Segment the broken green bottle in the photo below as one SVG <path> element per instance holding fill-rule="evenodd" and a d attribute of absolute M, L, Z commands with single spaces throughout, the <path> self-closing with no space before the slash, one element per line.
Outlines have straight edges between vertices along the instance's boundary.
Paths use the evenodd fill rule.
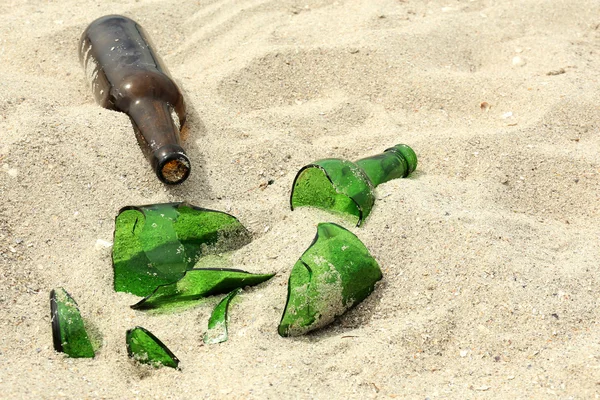
<path fill-rule="evenodd" d="M 303 206 L 311 206 L 347 215 L 356 220 L 359 227 L 371 212 L 375 199 L 374 188 L 383 183 L 393 179 L 406 177 L 416 169 L 417 163 L 417 156 L 408 145 L 400 144 L 386 150 L 382 153 L 353 162 L 335 158 L 319 160 L 303 167 L 295 177 L 290 198 L 291 209 Z"/>
<path fill-rule="evenodd" d="M 179 366 L 179 360 L 159 339 L 150 332 L 143 328 L 138 326 L 126 332 L 126 344 L 129 357 L 143 364 L 149 364 L 155 367 L 165 366 L 175 368 Z"/>
<path fill-rule="evenodd" d="M 62 287 L 51 291 L 50 296 L 51 314 L 53 341 L 54 347 L 56 351 L 64 353 L 70 357 L 77 358 L 93 358 L 96 354 L 89 338 L 77 304 L 73 298 Z"/>
<path fill-rule="evenodd" d="M 319 223 L 317 234 L 311 245 L 302 255 L 292 269 L 288 283 L 288 298 L 278 331 L 281 336 L 297 336 L 325 326 L 370 295 L 374 289 L 375 283 L 382 278 L 380 267 L 363 243 L 352 233 L 341 226 L 331 223 Z"/>
<path fill-rule="evenodd" d="M 241 288 L 237 288 L 224 297 L 215 308 L 212 313 L 208 323 L 208 329 L 203 338 L 204 343 L 209 344 L 215 344 L 227 341 L 228 337 L 228 311 L 229 305 L 233 298 L 243 290 Z"/>
<path fill-rule="evenodd" d="M 163 308 L 178 303 L 183 303 L 218 294 L 228 293 L 234 289 L 257 285 L 266 281 L 273 277 L 276 274 L 252 274 L 248 272 L 237 269 L 219 268 L 200 268 L 188 270 L 181 279 L 173 283 L 160 286 L 149 295 L 137 303 L 130 308 L 143 310 Z"/>
<path fill-rule="evenodd" d="M 115 220 L 114 242 L 112 255 L 114 274 L 114 290 L 120 292 L 127 292 L 140 296 L 147 296 L 159 286 L 175 282 L 181 278 L 187 270 L 192 269 L 200 257 L 209 254 L 220 253 L 237 249 L 250 242 L 250 235 L 244 226 L 234 217 L 226 213 L 192 206 L 185 203 L 169 203 L 141 206 L 129 206 L 121 209 Z"/>

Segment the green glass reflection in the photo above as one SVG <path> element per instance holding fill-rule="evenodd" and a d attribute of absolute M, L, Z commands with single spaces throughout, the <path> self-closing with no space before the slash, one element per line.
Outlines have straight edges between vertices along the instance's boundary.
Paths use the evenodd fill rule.
<path fill-rule="evenodd" d="M 234 289 L 257 285 L 266 281 L 273 277 L 276 274 L 252 274 L 245 271 L 235 269 L 215 268 L 189 269 L 180 280 L 174 283 L 160 286 L 151 294 L 139 302 L 131 306 L 134 309 L 154 309 L 172 305 L 174 303 L 183 302 L 187 302 L 214 295 L 228 293 Z"/>
<path fill-rule="evenodd" d="M 416 169 L 417 159 L 413 150 L 408 146 L 400 144 L 386 150 L 380 154 L 353 162 L 336 158 L 319 160 L 304 167 L 299 171 L 294 181 L 290 201 L 292 210 L 296 207 L 311 206 L 347 215 L 356 221 L 358 227 L 370 213 L 375 202 L 374 188 L 380 184 L 396 178 L 405 177 Z"/>
<path fill-rule="evenodd" d="M 138 326 L 126 332 L 126 344 L 129 357 L 141 363 L 149 364 L 155 367 L 165 366 L 175 368 L 179 366 L 179 361 L 175 355 L 155 336 L 150 332 L 143 328 Z"/>
<path fill-rule="evenodd" d="M 383 277 L 378 264 L 361 241 L 353 233 L 338 225 L 330 223 L 322 223 L 318 225 L 317 234 L 312 244 L 304 253 L 292 269 L 288 283 L 288 298 L 278 331 L 281 336 L 292 336 L 301 335 L 329 324 L 337 317 L 366 298 L 374 289 L 375 283 Z"/>
<path fill-rule="evenodd" d="M 228 329 L 227 325 L 229 304 L 234 297 L 243 290 L 239 288 L 233 291 L 220 301 L 213 311 L 208 323 L 208 329 L 203 338 L 204 343 L 209 344 L 215 344 L 225 342 L 228 338 Z"/>
<path fill-rule="evenodd" d="M 250 241 L 250 236 L 247 230 L 235 217 L 222 212 L 195 207 L 184 203 L 169 203 L 135 207 L 131 206 L 121 209 L 116 218 L 113 251 L 114 287 L 116 291 L 127 292 L 140 296 L 147 296 L 159 286 L 177 281 L 188 270 L 192 268 L 201 256 L 233 250 L 241 247 Z"/>
<path fill-rule="evenodd" d="M 63 352 L 70 357 L 77 358 L 93 358 L 95 354 L 93 347 L 86 330 L 77 303 L 62 287 L 51 291 L 50 296 L 53 342 L 55 350 L 59 352 Z"/>

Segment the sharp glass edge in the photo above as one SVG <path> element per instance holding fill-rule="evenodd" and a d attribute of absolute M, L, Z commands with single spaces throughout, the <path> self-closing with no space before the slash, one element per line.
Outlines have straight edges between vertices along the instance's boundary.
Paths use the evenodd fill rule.
<path fill-rule="evenodd" d="M 173 359 L 173 360 L 176 365 L 176 369 L 180 369 L 179 366 L 180 361 L 168 347 L 159 339 L 152 333 L 146 329 L 140 326 L 134 326 L 136 327 L 126 330 L 126 345 L 129 357 L 135 359 L 135 356 L 132 351 L 130 347 L 129 342 L 127 339 L 130 333 L 137 329 L 141 330 L 143 332 L 151 338 L 158 346 L 162 348 L 169 357 Z"/>
<path fill-rule="evenodd" d="M 363 221 L 364 214 L 362 208 L 354 198 L 347 195 L 338 191 L 337 187 L 326 170 L 326 169 L 321 166 L 317 164 L 312 163 L 304 166 L 299 170 L 294 179 L 290 196 L 290 206 L 292 211 L 295 209 L 292 202 L 295 189 L 296 183 L 301 174 L 307 169 L 312 168 L 317 168 L 321 170 L 329 181 L 337 193 L 345 196 L 351 200 L 356 206 L 359 212 L 358 220 L 356 226 L 356 227 L 360 227 Z M 318 160 L 318 162 L 322 160 Z"/>
<path fill-rule="evenodd" d="M 186 201 L 181 202 L 159 203 L 134 206 L 136 205 L 125 206 L 119 209 L 115 221 L 122 212 L 130 210 L 134 210 L 140 212 L 145 216 L 144 210 L 152 207 L 159 206 L 172 206 L 176 209 L 187 207 L 197 211 L 203 211 L 214 212 L 227 215 L 233 218 L 239 222 L 238 218 L 233 215 L 226 212 L 212 209 L 205 208 L 197 206 L 191 204 Z M 245 227 L 240 221 L 240 223 L 245 229 Z"/>
<path fill-rule="evenodd" d="M 130 306 L 130 308 L 138 310 L 139 309 L 143 309 L 143 305 L 158 292 L 160 288 L 168 286 L 175 284 L 185 278 L 188 273 L 194 271 L 200 271 L 204 270 L 209 271 L 214 271 L 233 272 L 244 273 L 250 275 L 271 275 L 270 279 L 277 274 L 274 273 L 270 274 L 256 274 L 245 271 L 240 269 L 226 268 L 194 268 L 184 272 L 183 276 L 178 280 L 170 283 L 157 286 L 151 293 L 136 303 Z"/>
<path fill-rule="evenodd" d="M 50 293 L 51 317 L 53 344 L 55 351 L 59 352 L 63 352 L 62 340 L 60 332 L 60 323 L 58 313 L 58 309 L 56 295 L 56 290 L 52 289 Z"/>
<path fill-rule="evenodd" d="M 232 301 L 238 294 L 242 292 L 242 288 L 238 288 L 233 290 L 222 299 L 213 310 L 209 319 L 209 325 L 207 331 L 204 335 L 203 339 L 204 343 L 209 344 L 216 344 L 221 343 L 228 340 L 228 317 L 229 307 Z M 223 328 L 225 335 L 224 340 L 219 341 L 209 340 L 209 332 L 216 328 L 210 326 L 211 322 L 216 322 L 213 320 L 220 319 L 216 323 L 220 322 L 221 318 L 219 315 L 214 314 L 225 301 L 224 311 L 222 317 Z"/>

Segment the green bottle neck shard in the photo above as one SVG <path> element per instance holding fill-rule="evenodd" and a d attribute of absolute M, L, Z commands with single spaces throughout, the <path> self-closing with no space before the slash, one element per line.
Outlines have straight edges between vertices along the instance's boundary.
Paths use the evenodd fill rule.
<path fill-rule="evenodd" d="M 380 184 L 396 178 L 405 177 L 416 169 L 417 161 L 414 151 L 406 145 L 397 145 L 380 154 L 353 162 L 339 159 L 326 159 L 317 161 L 302 168 L 295 178 L 290 199 L 291 209 L 303 206 L 311 206 L 346 215 L 353 219 L 359 226 L 370 213 L 375 202 L 374 188 Z"/>
<path fill-rule="evenodd" d="M 350 162 L 338 159 L 326 159 L 318 161 L 303 168 L 298 174 L 294 182 L 290 201 L 292 210 L 297 207 L 311 206 L 348 216 L 354 223 L 359 224 L 369 213 L 374 202 L 372 188 L 363 172 Z"/>
<path fill-rule="evenodd" d="M 356 164 L 361 167 L 370 180 L 373 186 L 376 187 L 382 183 L 394 179 L 407 177 L 407 175 L 415 170 L 417 161 L 414 151 L 409 147 L 405 145 L 397 145 L 391 148 L 386 149 L 383 153 L 356 161 Z"/>
<path fill-rule="evenodd" d="M 76 302 L 62 287 L 51 291 L 50 296 L 53 342 L 55 350 L 64 353 L 70 357 L 77 358 L 93 358 L 95 354 L 93 347 L 86 330 Z"/>
<path fill-rule="evenodd" d="M 291 271 L 288 286 L 288 298 L 278 331 L 281 336 L 292 336 L 301 335 L 329 324 L 337 317 L 366 298 L 374 289 L 375 283 L 383 277 L 378 264 L 361 241 L 351 232 L 338 225 L 330 223 L 320 223 L 318 227 L 317 234 L 312 244 L 302 255 Z"/>
<path fill-rule="evenodd" d="M 165 366 L 173 368 L 177 368 L 179 364 L 178 358 L 155 336 L 150 332 L 143 328 L 138 326 L 126 332 L 126 344 L 129 357 L 141 363 L 149 364 L 155 367 Z"/>

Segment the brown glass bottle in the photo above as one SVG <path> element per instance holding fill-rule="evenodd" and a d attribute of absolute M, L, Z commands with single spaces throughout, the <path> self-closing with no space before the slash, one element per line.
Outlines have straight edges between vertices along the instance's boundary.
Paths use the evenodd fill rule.
<path fill-rule="evenodd" d="M 170 184 L 182 183 L 189 175 L 191 166 L 189 160 L 180 144 L 180 130 L 185 122 L 185 104 L 181 92 L 170 76 L 160 57 L 154 52 L 151 42 L 141 26 L 127 17 L 116 15 L 108 15 L 100 18 L 91 23 L 80 38 L 79 55 L 85 70 L 86 76 L 91 83 L 96 101 L 104 108 L 123 112 L 129 115 L 140 146 L 161 181 Z"/>

